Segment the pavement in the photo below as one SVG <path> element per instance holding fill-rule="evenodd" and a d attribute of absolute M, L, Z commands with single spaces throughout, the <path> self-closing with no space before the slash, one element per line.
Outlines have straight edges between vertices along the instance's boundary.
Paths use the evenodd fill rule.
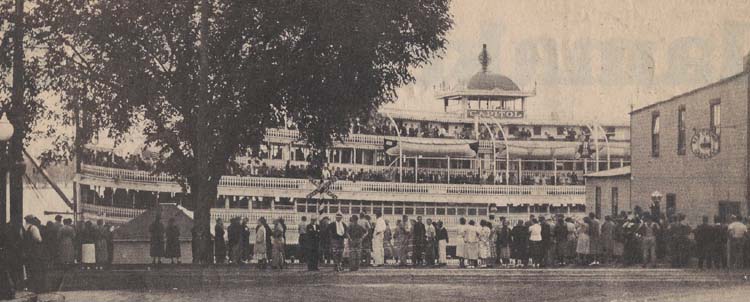
<path fill-rule="evenodd" d="M 551 301 L 561 302 L 570 301 L 743 301 L 750 297 L 750 272 L 722 271 L 703 271 L 691 269 L 590 268 L 512 269 L 460 269 L 456 267 L 438 268 L 365 268 L 355 272 L 333 272 L 332 267 L 322 267 L 320 271 L 308 272 L 299 264 L 284 270 L 259 270 L 250 266 L 197 266 L 189 265 L 159 267 L 143 266 L 123 266 L 104 271 L 73 269 L 51 273 L 55 288 L 69 301 L 200 301 L 410 301 L 426 300 L 433 301 Z"/>

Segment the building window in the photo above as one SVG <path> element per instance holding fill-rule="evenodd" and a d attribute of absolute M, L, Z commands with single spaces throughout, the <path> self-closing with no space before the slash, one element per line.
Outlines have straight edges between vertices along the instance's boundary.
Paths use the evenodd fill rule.
<path fill-rule="evenodd" d="M 619 191 L 618 187 L 615 187 L 611 188 L 611 210 L 612 216 L 616 216 L 619 210 L 618 208 L 619 206 Z"/>
<path fill-rule="evenodd" d="M 685 106 L 680 106 L 677 113 L 677 131 L 678 129 L 677 138 L 677 155 L 686 155 L 686 137 L 685 114 Z"/>
<path fill-rule="evenodd" d="M 720 136 L 721 126 L 721 105 L 720 100 L 712 100 L 710 106 L 710 129 Z"/>
<path fill-rule="evenodd" d="M 652 157 L 659 157 L 659 144 L 660 122 L 660 117 L 658 112 L 654 112 L 652 116 L 651 132 L 652 136 L 651 135 L 652 149 Z"/>
<path fill-rule="evenodd" d="M 542 127 L 540 126 L 534 126 L 533 129 L 533 135 L 537 136 L 540 135 L 541 135 L 542 129 Z"/>
<path fill-rule="evenodd" d="M 601 217 L 601 200 L 602 194 L 601 187 L 597 186 L 596 188 L 595 186 L 595 212 L 597 217 Z"/>

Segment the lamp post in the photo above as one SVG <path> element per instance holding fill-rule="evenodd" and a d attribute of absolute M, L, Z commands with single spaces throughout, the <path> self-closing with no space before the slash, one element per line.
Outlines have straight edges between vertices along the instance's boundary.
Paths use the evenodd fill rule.
<path fill-rule="evenodd" d="M 652 215 L 655 219 L 659 219 L 657 218 L 660 217 L 660 203 L 663 196 L 662 193 L 657 190 L 658 191 L 654 191 L 651 195 L 652 203 L 650 210 Z"/>
<path fill-rule="evenodd" d="M 10 159 L 7 150 L 7 143 L 13 135 L 14 131 L 14 127 L 8 120 L 4 113 L 0 113 L 1 118 L 0 119 L 0 204 L 2 205 L 0 208 L 0 219 L 2 223 L 8 222 L 9 208 L 7 186 L 7 182 L 9 178 Z"/>

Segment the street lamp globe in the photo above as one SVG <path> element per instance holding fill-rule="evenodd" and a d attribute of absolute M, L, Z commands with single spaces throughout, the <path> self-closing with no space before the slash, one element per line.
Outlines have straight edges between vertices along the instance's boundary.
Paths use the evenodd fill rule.
<path fill-rule="evenodd" d="M 652 201 L 657 202 L 661 200 L 663 195 L 662 194 L 662 193 L 658 191 L 654 191 L 651 195 Z"/>
<path fill-rule="evenodd" d="M 7 118 L 5 114 L 0 113 L 2 116 L 0 119 L 0 141 L 5 142 L 9 140 L 12 136 L 14 132 L 14 127 Z"/>

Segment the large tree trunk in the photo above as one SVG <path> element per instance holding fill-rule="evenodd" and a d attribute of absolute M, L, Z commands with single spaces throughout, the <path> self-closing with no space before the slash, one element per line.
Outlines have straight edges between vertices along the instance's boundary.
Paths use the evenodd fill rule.
<path fill-rule="evenodd" d="M 210 222 L 210 208 L 216 198 L 217 193 L 218 179 L 212 179 L 210 171 L 210 149 L 211 138 L 212 133 L 209 128 L 208 118 L 210 101 L 209 86 L 209 73 L 208 52 L 209 16 L 211 9 L 209 0 L 201 0 L 200 28 L 199 61 L 199 99 L 195 126 L 193 129 L 195 138 L 193 144 L 194 151 L 195 167 L 188 180 L 195 207 L 194 216 L 195 235 L 196 245 L 195 249 L 198 262 L 205 263 L 211 263 L 210 254 L 211 247 Z"/>
<path fill-rule="evenodd" d="M 218 182 L 211 181 L 206 177 L 202 177 L 198 176 L 187 179 L 190 186 L 190 197 L 195 205 L 194 212 L 194 253 L 193 257 L 195 262 L 205 264 L 214 262 L 211 256 L 213 247 L 211 243 L 212 236 L 210 232 L 211 218 L 210 213 L 211 205 L 215 203 L 218 189 Z"/>

